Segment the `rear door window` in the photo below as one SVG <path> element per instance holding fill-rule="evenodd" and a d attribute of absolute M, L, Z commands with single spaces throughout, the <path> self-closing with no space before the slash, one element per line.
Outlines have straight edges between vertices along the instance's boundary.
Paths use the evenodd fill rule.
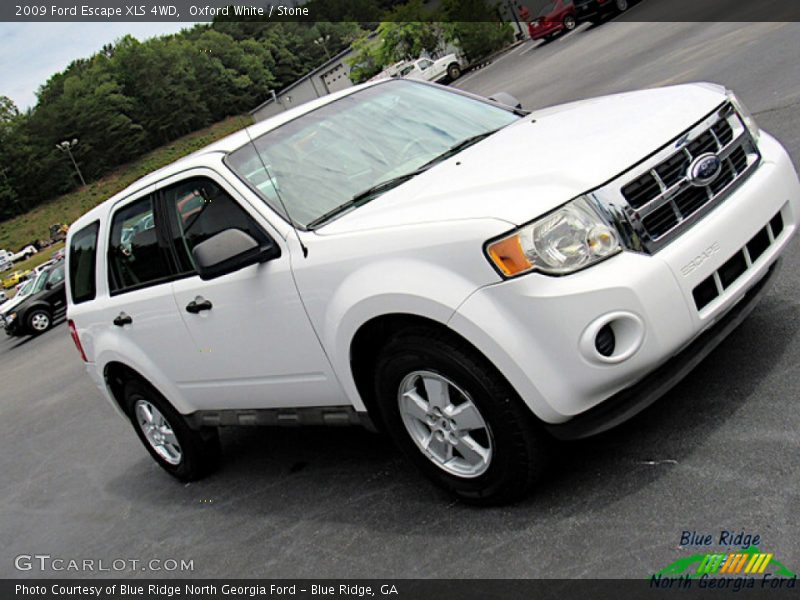
<path fill-rule="evenodd" d="M 112 294 L 138 289 L 169 280 L 172 276 L 166 248 L 158 232 L 153 198 L 148 196 L 123 207 L 115 212 L 112 221 L 108 254 L 109 288 Z"/>
<path fill-rule="evenodd" d="M 99 226 L 97 221 L 80 230 L 72 237 L 69 250 L 69 259 L 70 267 L 69 272 L 72 301 L 76 304 L 94 299 L 96 294 L 96 278 L 95 273 L 97 242 Z"/>

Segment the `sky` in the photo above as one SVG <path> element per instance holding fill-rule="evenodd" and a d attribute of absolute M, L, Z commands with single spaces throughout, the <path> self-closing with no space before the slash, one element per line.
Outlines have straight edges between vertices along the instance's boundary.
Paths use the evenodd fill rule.
<path fill-rule="evenodd" d="M 129 34 L 140 40 L 160 35 L 173 33 L 195 24 L 178 22 L 166 23 L 137 23 L 133 22 L 91 23 L 66 22 L 62 23 L 40 23 L 0 23 L 0 94 L 10 97 L 21 111 L 34 106 L 36 102 L 35 92 L 54 74 L 64 69 L 75 59 L 88 57 L 101 50 L 103 46 Z"/>

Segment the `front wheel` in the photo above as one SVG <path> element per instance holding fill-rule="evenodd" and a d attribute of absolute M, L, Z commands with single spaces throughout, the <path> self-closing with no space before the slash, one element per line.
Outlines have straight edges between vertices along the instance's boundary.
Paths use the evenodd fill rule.
<path fill-rule="evenodd" d="M 213 469 L 218 462 L 220 451 L 217 429 L 206 429 L 199 431 L 189 428 L 182 416 L 154 389 L 143 382 L 132 380 L 127 383 L 124 389 L 124 396 L 129 417 L 138 436 L 145 447 L 158 464 L 177 479 L 184 481 L 191 481 L 201 478 Z"/>
<path fill-rule="evenodd" d="M 627 10 L 629 6 L 628 1 L 629 0 L 616 0 L 616 8 L 619 13 L 621 13 Z"/>
<path fill-rule="evenodd" d="M 27 325 L 29 330 L 32 334 L 37 335 L 46 331 L 50 328 L 52 322 L 50 313 L 43 309 L 36 309 L 28 316 Z"/>
<path fill-rule="evenodd" d="M 412 330 L 394 337 L 381 352 L 376 365 L 376 391 L 382 418 L 391 437 L 412 462 L 435 483 L 468 502 L 479 504 L 503 504 L 523 497 L 541 476 L 548 461 L 548 439 L 535 422 L 529 410 L 509 385 L 484 358 L 466 344 L 445 334 L 424 330 Z"/>

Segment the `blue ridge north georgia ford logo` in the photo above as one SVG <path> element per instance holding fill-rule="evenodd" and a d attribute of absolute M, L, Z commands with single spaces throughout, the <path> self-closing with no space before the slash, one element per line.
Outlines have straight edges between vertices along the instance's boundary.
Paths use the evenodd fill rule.
<path fill-rule="evenodd" d="M 692 185 L 703 186 L 710 184 L 717 178 L 721 171 L 722 167 L 722 161 L 716 154 L 708 153 L 699 156 L 693 160 L 688 169 L 687 174 L 687 178 Z"/>

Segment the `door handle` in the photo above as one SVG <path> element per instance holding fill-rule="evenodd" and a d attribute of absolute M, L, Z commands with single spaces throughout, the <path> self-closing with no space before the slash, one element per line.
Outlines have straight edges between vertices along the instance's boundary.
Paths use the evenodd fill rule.
<path fill-rule="evenodd" d="M 205 299 L 201 296 L 197 296 L 193 301 L 186 305 L 186 311 L 193 314 L 197 314 L 203 311 L 211 310 L 213 306 L 211 302 Z"/>
<path fill-rule="evenodd" d="M 123 327 L 125 325 L 132 324 L 133 320 L 131 316 L 128 315 L 124 312 L 120 312 L 118 316 L 112 321 L 115 326 Z"/>

